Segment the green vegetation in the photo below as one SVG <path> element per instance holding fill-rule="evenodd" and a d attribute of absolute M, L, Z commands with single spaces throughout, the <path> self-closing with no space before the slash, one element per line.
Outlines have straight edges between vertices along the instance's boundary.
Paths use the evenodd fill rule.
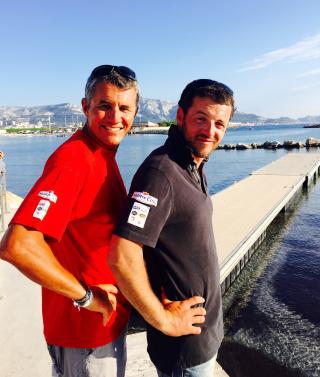
<path fill-rule="evenodd" d="M 160 127 L 170 127 L 172 125 L 176 125 L 176 120 L 171 120 L 173 121 L 162 121 L 158 123 Z"/>
<path fill-rule="evenodd" d="M 39 133 L 43 133 L 49 130 L 47 129 L 49 128 L 34 128 L 30 127 L 32 128 L 8 128 L 6 129 L 6 133 L 10 134 L 11 133 L 17 134 L 22 134 Z"/>

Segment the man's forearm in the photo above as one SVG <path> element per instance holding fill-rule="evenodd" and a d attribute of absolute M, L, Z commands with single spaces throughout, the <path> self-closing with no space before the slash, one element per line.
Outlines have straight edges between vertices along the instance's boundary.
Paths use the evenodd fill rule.
<path fill-rule="evenodd" d="M 165 311 L 163 306 L 151 288 L 144 262 L 142 246 L 136 243 L 117 237 L 113 237 L 112 239 L 108 261 L 110 267 L 116 278 L 118 287 L 128 300 L 143 317 L 147 322 L 159 330 L 163 331 L 165 326 Z"/>
<path fill-rule="evenodd" d="M 10 263 L 20 270 L 23 274 L 36 283 L 54 292 L 74 300 L 82 299 L 86 293 L 86 288 L 79 282 L 75 276 L 63 267 L 55 257 L 49 246 L 46 242 L 41 232 L 26 228 L 20 225 L 12 225 L 7 231 L 0 244 L 0 258 Z M 116 300 L 117 288 L 110 284 L 101 284 L 91 287 L 93 295 L 90 305 L 86 306 L 85 309 L 92 311 L 101 313 L 103 324 L 106 324 L 116 306 Z"/>
<path fill-rule="evenodd" d="M 203 298 L 197 296 L 181 301 L 172 301 L 161 302 L 154 293 L 150 285 L 144 262 L 142 246 L 136 243 L 117 236 L 113 236 L 108 259 L 109 265 L 115 275 L 119 288 L 129 301 L 137 310 L 149 324 L 166 334 L 172 336 L 178 336 L 190 334 L 199 334 L 201 331 L 200 327 L 193 326 L 204 322 L 205 309 L 200 307 L 193 307 L 196 305 L 204 302 Z"/>
<path fill-rule="evenodd" d="M 46 288 L 72 299 L 80 299 L 85 295 L 86 291 L 84 287 L 79 282 L 70 272 L 63 268 L 57 260 L 40 232 L 29 230 L 20 225 L 12 225 L 7 231 L 0 245 L 0 257 L 12 264 L 22 272 L 26 276 L 33 281 Z"/>

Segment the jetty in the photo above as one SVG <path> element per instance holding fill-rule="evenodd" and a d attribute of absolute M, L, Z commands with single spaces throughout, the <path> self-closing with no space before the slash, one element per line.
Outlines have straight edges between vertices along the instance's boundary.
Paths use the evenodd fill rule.
<path fill-rule="evenodd" d="M 320 153 L 288 153 L 288 154 L 260 169 L 251 173 L 248 177 L 230 186 L 224 190 L 212 196 L 213 208 L 213 225 L 217 247 L 220 270 L 220 281 L 223 293 L 227 290 L 258 247 L 265 238 L 268 227 L 277 216 L 289 206 L 295 195 L 319 176 Z"/>
<path fill-rule="evenodd" d="M 281 212 L 286 210 L 297 193 L 317 179 L 319 175 L 320 159 L 320 153 L 289 153 L 283 157 L 252 173 L 246 178 L 230 186 L 224 190 L 212 196 L 213 210 L 213 227 L 216 239 L 220 270 L 220 280 L 222 292 L 226 291 L 240 273 L 254 252 L 264 240 L 270 224 Z M 41 377 L 50 375 L 51 364 L 42 334 L 41 305 L 40 287 L 28 280 L 13 267 L 5 262 L 0 261 L 0 338 L 4 346 L 0 355 L 0 375 L 5 377 L 9 376 L 16 377 L 24 376 L 29 377 Z M 128 347 L 128 359 L 126 377 L 157 377 L 156 371 L 147 354 L 145 332 L 128 335 L 127 341 Z M 1 213 L 5 228 L 18 207 L 22 199 L 11 193 L 6 192 L 7 210 Z M 217 377 L 228 377 L 222 368 L 216 363 Z M 0 229 L 0 238 L 3 233 Z"/>
<path fill-rule="evenodd" d="M 313 124 L 311 125 L 306 125 L 302 128 L 320 128 L 320 124 Z"/>

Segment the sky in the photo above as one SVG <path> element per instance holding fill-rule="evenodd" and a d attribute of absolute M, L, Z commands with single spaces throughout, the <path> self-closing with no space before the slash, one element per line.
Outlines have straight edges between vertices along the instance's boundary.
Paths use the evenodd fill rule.
<path fill-rule="evenodd" d="M 225 83 L 233 89 L 238 111 L 269 117 L 287 116 L 296 118 L 308 115 L 320 115 L 320 0 L 219 0 L 120 0 L 116 1 L 100 0 L 57 0 L 53 1 L 33 0 L 12 0 L 2 2 L 0 20 L 1 49 L 0 58 L 0 106 L 36 106 L 63 103 L 80 104 L 86 80 L 94 67 L 101 64 L 124 65 L 133 69 L 137 74 L 142 97 L 177 102 L 182 91 L 188 82 L 200 78 L 210 78 Z"/>

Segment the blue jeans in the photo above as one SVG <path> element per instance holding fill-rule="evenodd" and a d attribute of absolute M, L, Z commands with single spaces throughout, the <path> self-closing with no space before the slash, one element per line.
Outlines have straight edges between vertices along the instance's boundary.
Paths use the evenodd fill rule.
<path fill-rule="evenodd" d="M 217 355 L 216 354 L 213 358 L 206 362 L 202 364 L 192 367 L 186 369 L 182 369 L 182 368 L 177 369 L 170 374 L 166 374 L 162 372 L 157 369 L 158 376 L 161 377 L 214 377 L 215 362 L 216 360 Z"/>
<path fill-rule="evenodd" d="M 48 349 L 53 362 L 52 371 L 52 377 L 124 377 L 125 373 L 126 359 L 126 330 L 118 339 L 104 346 L 93 348 L 70 348 L 57 346 L 48 344 Z"/>

